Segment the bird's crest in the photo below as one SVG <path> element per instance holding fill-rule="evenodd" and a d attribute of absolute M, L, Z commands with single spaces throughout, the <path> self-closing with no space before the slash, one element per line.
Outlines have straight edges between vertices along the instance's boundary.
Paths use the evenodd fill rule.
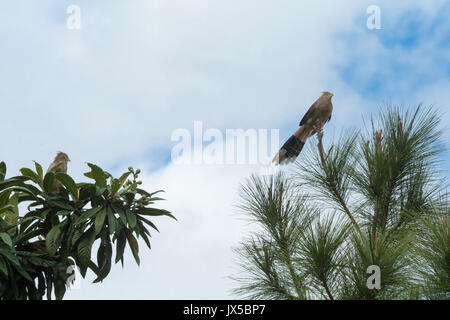
<path fill-rule="evenodd" d="M 59 160 L 66 161 L 70 161 L 70 160 L 67 154 L 61 151 L 58 151 L 56 157 L 55 156 L 55 161 L 61 161 Z"/>

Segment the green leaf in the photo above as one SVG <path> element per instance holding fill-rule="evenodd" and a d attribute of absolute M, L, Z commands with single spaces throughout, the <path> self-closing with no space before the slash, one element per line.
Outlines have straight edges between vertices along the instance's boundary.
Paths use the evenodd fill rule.
<path fill-rule="evenodd" d="M 4 180 L 0 181 L 0 189 L 5 189 L 10 187 L 19 185 L 23 182 L 30 180 L 30 178 L 25 176 L 17 176 Z"/>
<path fill-rule="evenodd" d="M 105 188 L 106 186 L 106 175 L 104 171 L 99 167 L 93 164 L 89 163 L 88 164 L 88 165 L 91 169 L 90 175 L 91 175 L 94 180 L 95 180 L 97 185 L 102 188 Z"/>
<path fill-rule="evenodd" d="M 4 277 L 8 277 L 8 269 L 5 261 L 0 255 L 0 271 L 6 276 Z"/>
<path fill-rule="evenodd" d="M 18 273 L 28 280 L 32 282 L 33 280 L 28 273 L 28 272 L 21 267 L 20 264 L 12 266 L 18 271 Z"/>
<path fill-rule="evenodd" d="M 12 190 L 5 190 L 1 192 L 0 193 L 0 207 L 4 206 L 9 203 L 9 198 L 12 192 Z M 0 189 L 1 191 L 1 186 Z"/>
<path fill-rule="evenodd" d="M 156 201 L 167 200 L 164 198 L 158 197 L 154 197 L 147 200 L 151 201 L 149 202 L 152 203 Z"/>
<path fill-rule="evenodd" d="M 18 260 L 16 256 L 11 253 L 10 249 L 5 249 L 0 247 L 0 252 L 1 254 L 15 265 L 20 265 L 20 261 Z"/>
<path fill-rule="evenodd" d="M 64 281 L 61 280 L 63 279 L 55 279 L 54 284 L 54 288 L 55 296 L 56 300 L 62 300 L 65 294 L 66 290 L 66 285 Z"/>
<path fill-rule="evenodd" d="M 55 255 L 55 254 L 61 243 L 61 231 L 62 227 L 64 227 L 68 221 L 69 220 L 65 220 L 65 221 L 59 224 L 54 226 L 48 233 L 46 237 L 46 247 L 48 251 L 51 256 Z"/>
<path fill-rule="evenodd" d="M 83 212 L 77 220 L 76 219 L 75 225 L 77 225 L 96 215 L 98 211 L 99 211 L 103 208 L 101 207 L 96 207 L 87 210 Z"/>
<path fill-rule="evenodd" d="M 24 176 L 30 177 L 32 180 L 33 181 L 37 183 L 38 181 L 39 183 L 39 176 L 34 172 L 31 169 L 27 168 L 23 168 L 19 170 L 22 174 Z"/>
<path fill-rule="evenodd" d="M 1 208 L 0 209 L 0 215 L 4 212 L 13 210 L 16 207 L 10 204 L 9 204 Z"/>
<path fill-rule="evenodd" d="M 140 265 L 140 261 L 138 253 L 139 253 L 139 248 L 138 243 L 136 239 L 133 235 L 131 231 L 128 229 L 124 229 L 125 231 L 128 242 L 133 255 L 135 259 L 137 264 Z"/>
<path fill-rule="evenodd" d="M 55 174 L 56 179 L 60 181 L 73 197 L 76 200 L 78 200 L 78 189 L 73 179 L 68 175 L 65 173 L 59 172 Z"/>
<path fill-rule="evenodd" d="M 83 234 L 82 228 L 75 227 L 74 229 L 75 229 L 70 240 L 69 238 L 68 241 L 70 241 L 70 245 L 73 246 L 74 246 L 81 237 Z"/>
<path fill-rule="evenodd" d="M 97 259 L 99 270 L 98 274 L 98 278 L 94 280 L 94 283 L 99 282 L 106 278 L 109 273 L 111 268 L 111 264 L 112 250 L 111 241 L 109 236 L 107 233 L 103 233 L 105 234 L 102 234 L 102 239 L 97 255 Z"/>
<path fill-rule="evenodd" d="M 141 236 L 144 240 L 144 241 L 149 249 L 151 249 L 151 245 L 147 235 L 144 231 L 142 234 L 141 232 Z"/>
<path fill-rule="evenodd" d="M 107 189 L 106 187 L 102 187 L 102 188 L 96 185 L 95 186 L 95 191 L 96 191 L 95 195 L 98 196 L 103 195 Z"/>
<path fill-rule="evenodd" d="M 40 199 L 34 194 L 32 190 L 30 190 L 31 188 L 24 187 L 18 186 L 14 186 L 9 189 L 17 192 L 22 192 L 31 196 L 32 199 L 39 201 Z"/>
<path fill-rule="evenodd" d="M 134 229 L 136 225 L 136 214 L 128 209 L 126 211 L 127 220 L 129 225 L 131 229 Z"/>
<path fill-rule="evenodd" d="M 86 172 L 88 173 L 84 173 L 84 177 L 85 176 L 91 179 L 94 179 L 94 177 L 92 173 L 93 172 Z"/>
<path fill-rule="evenodd" d="M 50 205 L 58 207 L 64 209 L 72 211 L 75 209 L 69 204 L 61 201 L 53 200 L 49 200 L 48 202 Z"/>
<path fill-rule="evenodd" d="M 12 247 L 12 240 L 9 234 L 4 232 L 2 232 L 1 234 L 0 232 L 0 237 L 3 241 L 4 242 L 11 247 Z"/>
<path fill-rule="evenodd" d="M 51 170 L 49 173 L 48 171 L 44 177 L 43 186 L 44 191 L 47 193 L 51 193 L 52 192 L 53 184 L 55 179 L 55 175 Z"/>
<path fill-rule="evenodd" d="M 113 210 L 117 213 L 118 213 L 120 218 L 122 222 L 126 227 L 127 224 L 127 220 L 126 215 L 123 209 L 118 207 L 114 205 L 112 205 Z"/>
<path fill-rule="evenodd" d="M 117 236 L 116 249 L 116 254 L 115 263 L 116 263 L 123 258 L 124 251 L 126 244 L 126 240 L 127 240 L 125 231 L 122 232 L 121 231 L 118 237 Z"/>
<path fill-rule="evenodd" d="M 67 216 L 71 214 L 73 212 L 70 210 L 61 210 L 63 211 L 58 211 L 56 214 L 60 216 Z"/>
<path fill-rule="evenodd" d="M 44 180 L 43 179 L 43 171 L 42 167 L 38 162 L 34 161 L 36 170 L 37 173 L 40 181 Z"/>
<path fill-rule="evenodd" d="M 0 162 L 0 181 L 3 181 L 6 175 L 6 166 L 5 162 L 1 161 L 3 162 Z"/>
<path fill-rule="evenodd" d="M 31 228 L 30 227 L 30 231 L 25 232 L 21 231 L 21 233 L 19 235 L 14 238 L 14 242 L 13 243 L 14 245 L 19 244 L 23 244 L 27 241 L 31 239 L 40 235 L 45 235 L 45 230 L 40 228 L 35 229 Z"/>
<path fill-rule="evenodd" d="M 80 258 L 80 263 L 83 267 L 87 267 L 89 264 L 91 260 L 91 253 L 92 245 L 95 240 L 95 231 L 91 228 L 83 234 L 80 239 L 81 239 L 78 245 L 77 249 L 77 253 L 79 260 Z"/>
<path fill-rule="evenodd" d="M 19 216 L 18 207 L 19 200 L 19 196 L 16 192 L 8 201 L 9 203 L 8 207 L 9 209 L 8 210 L 3 212 L 2 215 L 7 223 L 10 225 L 16 225 L 18 221 Z"/>
<path fill-rule="evenodd" d="M 111 194 L 114 195 L 117 193 L 124 184 L 126 181 L 126 180 L 131 173 L 132 172 L 126 172 L 118 179 L 114 179 L 111 188 Z"/>
<path fill-rule="evenodd" d="M 107 207 L 107 209 L 108 221 L 110 234 L 113 234 L 115 232 L 116 228 L 116 219 L 112 210 L 110 207 Z"/>
<path fill-rule="evenodd" d="M 120 219 L 116 219 L 116 232 L 115 234 L 121 230 L 125 227 L 126 227 L 123 223 L 121 219 L 119 218 Z M 115 235 L 114 238 L 116 237 Z"/>
<path fill-rule="evenodd" d="M 159 216 L 163 215 L 168 216 L 176 220 L 178 220 L 168 211 L 163 209 L 151 208 L 140 208 L 138 211 L 139 214 L 151 216 Z"/>
<path fill-rule="evenodd" d="M 45 272 L 46 282 L 46 287 L 47 287 L 46 291 L 47 300 L 52 300 L 53 280 L 52 282 L 53 278 L 52 273 L 48 272 Z"/>
<path fill-rule="evenodd" d="M 107 212 L 106 213 L 106 208 L 102 208 L 96 216 L 95 221 L 95 235 L 99 234 L 101 231 L 103 227 L 105 219 Z"/>
<path fill-rule="evenodd" d="M 32 264 L 39 266 L 46 267 L 50 267 L 54 266 L 57 262 L 57 261 L 45 259 L 37 257 L 30 257 L 29 260 Z"/>
<path fill-rule="evenodd" d="M 97 254 L 97 265 L 100 271 L 101 270 L 102 270 L 106 264 L 107 262 L 107 257 L 106 248 L 108 240 L 110 240 L 105 237 L 105 232 L 102 232 L 101 238 L 101 242 L 98 249 Z"/>
<path fill-rule="evenodd" d="M 143 217 L 139 217 L 139 219 L 147 224 L 154 229 L 159 232 L 159 231 L 155 225 L 149 220 Z"/>
<path fill-rule="evenodd" d="M 53 210 L 51 209 L 47 209 L 41 212 L 43 213 L 40 213 L 40 217 L 43 219 L 46 219 L 47 215 Z"/>
<path fill-rule="evenodd" d="M 136 190 L 139 194 L 144 195 L 150 198 L 154 195 L 161 192 L 166 192 L 163 190 L 158 190 L 154 192 L 150 193 L 142 189 L 138 188 Z"/>

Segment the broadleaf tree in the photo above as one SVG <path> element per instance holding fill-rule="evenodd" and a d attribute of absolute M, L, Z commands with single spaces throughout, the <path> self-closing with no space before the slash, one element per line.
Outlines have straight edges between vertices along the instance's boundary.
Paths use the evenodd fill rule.
<path fill-rule="evenodd" d="M 155 224 L 150 220 L 157 216 L 166 216 L 176 219 L 169 211 L 153 207 L 156 202 L 163 199 L 157 196 L 162 190 L 151 192 L 142 189 L 139 177 L 140 170 L 129 167 L 127 171 L 117 179 L 96 165 L 88 163 L 90 170 L 84 175 L 93 181 L 76 183 L 68 174 L 49 172 L 44 175 L 42 166 L 35 161 L 34 169 L 24 168 L 20 170 L 21 175 L 6 178 L 6 164 L 0 161 L 0 300 L 25 299 L 62 299 L 74 278 L 74 268 L 78 267 L 83 279 L 89 270 L 97 276 L 94 282 L 100 282 L 106 278 L 111 270 L 112 262 L 124 264 L 124 253 L 126 246 L 130 249 L 137 264 L 140 264 L 138 239 L 142 239 L 150 249 L 151 229 L 159 232 Z M 63 187 L 56 193 L 52 192 L 52 188 L 55 183 L 60 183 Z M 95 260 L 93 250 L 95 242 L 99 243 Z M 25 213 L 20 212 L 19 208 L 27 208 Z"/>

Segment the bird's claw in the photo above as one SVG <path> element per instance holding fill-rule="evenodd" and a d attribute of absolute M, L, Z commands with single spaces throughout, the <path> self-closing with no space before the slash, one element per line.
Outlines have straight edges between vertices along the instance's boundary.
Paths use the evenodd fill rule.
<path fill-rule="evenodd" d="M 314 131 L 319 135 L 317 136 L 322 136 L 323 134 L 323 127 L 320 125 L 314 125 L 313 127 Z"/>

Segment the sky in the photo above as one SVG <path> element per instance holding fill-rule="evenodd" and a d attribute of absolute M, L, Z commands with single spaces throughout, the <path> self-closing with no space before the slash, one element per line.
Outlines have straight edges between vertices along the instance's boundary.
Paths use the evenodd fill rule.
<path fill-rule="evenodd" d="M 159 205 L 171 211 L 179 221 L 163 217 L 154 220 L 161 233 L 153 234 L 151 251 L 141 243 L 141 265 L 137 267 L 127 250 L 125 268 L 115 264 L 108 278 L 100 284 L 92 284 L 92 273 L 67 295 L 66 299 L 228 299 L 237 298 L 230 291 L 236 284 L 228 278 L 237 271 L 232 249 L 253 228 L 236 209 L 239 185 L 253 172 L 260 172 L 260 166 L 248 164 L 181 164 L 172 162 L 172 150 L 177 143 L 171 137 L 178 128 L 194 134 L 194 121 L 202 121 L 204 131 L 214 129 L 224 133 L 228 129 L 279 129 L 280 144 L 293 133 L 304 113 L 323 91 L 333 92 L 333 118 L 326 128 L 328 136 L 338 135 L 343 128 L 360 127 L 364 118 L 377 113 L 378 108 L 388 103 L 412 107 L 420 103 L 437 107 L 443 114 L 444 139 L 449 142 L 450 99 L 450 2 L 441 0 L 380 1 L 214 0 L 135 0 L 131 1 L 45 0 L 16 0 L 3 3 L 0 12 L 0 106 L 2 125 L 0 159 L 8 164 L 8 176 L 17 174 L 20 168 L 33 166 L 33 159 L 47 166 L 59 150 L 70 154 L 69 174 L 81 181 L 88 170 L 86 162 L 94 163 L 115 175 L 120 175 L 130 165 L 141 169 L 144 188 L 150 191 L 164 189 L 166 200 Z M 367 8 L 372 4 L 380 8 L 380 29 L 369 29 Z M 69 29 L 67 22 L 73 13 L 66 13 L 71 4 L 80 8 L 80 29 Z M 447 152 L 446 169 L 450 170 Z"/>

